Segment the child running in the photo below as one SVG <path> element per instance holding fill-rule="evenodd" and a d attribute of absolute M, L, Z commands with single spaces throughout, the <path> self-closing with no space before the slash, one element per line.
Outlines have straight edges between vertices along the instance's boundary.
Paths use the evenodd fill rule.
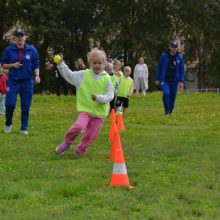
<path fill-rule="evenodd" d="M 106 72 L 110 75 L 113 86 L 114 92 L 114 97 L 112 101 L 110 103 L 110 112 L 112 109 L 116 110 L 116 105 L 115 105 L 116 103 L 117 95 L 119 87 L 119 80 L 117 76 L 113 74 L 113 64 L 111 63 L 107 63 L 105 68 Z"/>
<path fill-rule="evenodd" d="M 94 48 L 88 54 L 88 61 L 90 65 L 91 69 L 82 70 L 78 71 L 71 71 L 65 63 L 61 59 L 54 59 L 61 74 L 66 80 L 77 88 L 77 110 L 79 114 L 76 121 L 70 128 L 66 134 L 64 141 L 56 148 L 56 153 L 61 154 L 68 150 L 75 140 L 79 134 L 83 133 L 82 139 L 76 150 L 72 155 L 73 158 L 85 156 L 86 152 L 88 148 L 94 141 L 97 137 L 100 131 L 104 121 L 104 118 L 108 115 L 109 111 L 109 102 L 114 98 L 114 93 L 112 83 L 109 75 L 104 71 L 105 67 L 106 59 L 106 54 L 104 51 Z"/>
<path fill-rule="evenodd" d="M 127 109 L 129 105 L 129 99 L 133 92 L 133 81 L 131 77 L 130 78 L 131 72 L 131 67 L 127 66 L 125 66 L 124 69 L 124 75 L 120 77 L 120 85 L 118 93 L 118 95 L 116 103 L 117 110 L 120 111 L 121 109 L 121 105 L 123 108 L 123 114 L 125 115 Z"/>

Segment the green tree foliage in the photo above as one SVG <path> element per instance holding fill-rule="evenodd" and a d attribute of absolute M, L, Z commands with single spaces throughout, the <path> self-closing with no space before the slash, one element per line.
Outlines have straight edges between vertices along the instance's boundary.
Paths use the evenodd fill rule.
<path fill-rule="evenodd" d="M 219 81 L 219 74 L 216 74 L 216 55 L 219 54 L 220 46 L 220 28 L 220 2 L 217 0 L 208 0 L 192 1 L 188 0 L 183 2 L 181 1 L 176 1 L 180 5 L 179 12 L 179 18 L 184 25 L 182 30 L 186 40 L 190 43 L 191 47 L 188 47 L 186 51 L 186 60 L 192 60 L 197 58 L 199 62 L 198 66 L 199 88 L 210 86 L 220 86 Z"/>
<path fill-rule="evenodd" d="M 19 7 L 19 1 L 13 0 L 0 0 L 0 40 L 0 51 L 2 51 L 4 47 L 7 43 L 6 42 L 2 40 L 5 32 L 7 31 L 14 25 L 18 18 L 17 10 Z"/>
<path fill-rule="evenodd" d="M 94 46 L 101 47 L 115 58 L 123 58 L 125 63 L 133 68 L 140 56 L 144 57 L 150 69 L 150 85 L 151 89 L 155 89 L 154 84 L 154 75 L 157 62 L 161 53 L 167 49 L 169 40 L 175 36 L 179 36 L 184 39 L 185 51 L 184 58 L 186 61 L 199 60 L 198 70 L 199 74 L 199 83 L 200 87 L 207 86 L 220 86 L 219 68 L 219 64 L 218 60 L 220 48 L 220 5 L 219 0 L 198 0 L 192 1 L 188 0 L 184 1 L 178 0 L 128 0 L 128 1 L 80 0 L 18 0 L 14 1 L 6 0 L 0 0 L 1 9 L 0 18 L 0 33 L 1 35 L 14 25 L 21 24 L 29 31 L 29 41 L 38 47 L 41 60 L 41 73 L 44 74 L 44 64 L 48 47 L 54 48 L 55 53 L 62 50 L 66 59 L 69 60 L 70 66 L 73 67 L 74 61 L 77 57 L 81 57 L 86 61 L 86 55 L 90 48 Z M 6 44 L 4 41 L 0 41 L 0 49 Z"/>
<path fill-rule="evenodd" d="M 124 56 L 124 63 L 133 67 L 137 62 L 140 56 L 144 57 L 150 69 L 150 79 L 151 89 L 154 85 L 154 74 L 156 63 L 159 57 L 160 53 L 166 49 L 168 41 L 172 37 L 171 28 L 172 19 L 169 15 L 172 13 L 170 9 L 171 3 L 162 0 L 156 1 L 150 0 L 122 1 L 112 1 L 105 2 L 104 8 L 105 12 L 102 21 L 98 29 L 97 34 L 103 46 L 108 50 L 112 52 L 113 58 L 120 57 L 121 52 Z"/>

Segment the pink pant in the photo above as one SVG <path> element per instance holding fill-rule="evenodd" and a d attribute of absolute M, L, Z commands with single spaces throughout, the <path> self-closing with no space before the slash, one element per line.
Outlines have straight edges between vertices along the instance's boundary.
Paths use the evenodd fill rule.
<path fill-rule="evenodd" d="M 80 143 L 77 147 L 76 152 L 80 154 L 85 153 L 87 149 L 94 141 L 98 135 L 100 131 L 103 124 L 104 120 L 105 119 L 101 118 L 94 117 L 85 112 L 81 112 L 78 117 L 77 120 L 68 131 L 65 138 L 65 142 L 69 145 L 72 145 L 74 142 L 77 136 L 83 132 L 85 129 L 83 137 Z"/>

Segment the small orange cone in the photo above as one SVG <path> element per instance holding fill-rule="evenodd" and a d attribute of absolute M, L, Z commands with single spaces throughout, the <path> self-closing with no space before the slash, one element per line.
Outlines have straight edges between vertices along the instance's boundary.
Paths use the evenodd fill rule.
<path fill-rule="evenodd" d="M 114 109 L 111 109 L 110 116 L 110 121 L 115 121 L 116 120 L 116 116 L 115 111 Z"/>
<path fill-rule="evenodd" d="M 116 149 L 120 147 L 121 148 L 122 148 L 119 134 L 118 130 L 114 132 L 114 135 L 111 147 L 110 154 L 110 160 L 113 160 L 115 157 Z"/>
<path fill-rule="evenodd" d="M 117 119 L 117 127 L 119 131 L 124 131 L 125 130 L 123 121 L 122 116 L 122 114 L 118 114 Z"/>
<path fill-rule="evenodd" d="M 116 125 L 115 121 L 111 121 L 110 127 L 109 138 L 110 141 L 113 141 L 115 131 L 118 131 L 117 125 Z"/>
<path fill-rule="evenodd" d="M 126 186 L 130 188 L 130 185 L 128 177 L 125 163 L 124 158 L 122 147 L 121 146 L 116 148 L 115 157 L 115 159 L 113 169 L 112 176 L 110 184 L 110 187 L 117 186 Z"/>

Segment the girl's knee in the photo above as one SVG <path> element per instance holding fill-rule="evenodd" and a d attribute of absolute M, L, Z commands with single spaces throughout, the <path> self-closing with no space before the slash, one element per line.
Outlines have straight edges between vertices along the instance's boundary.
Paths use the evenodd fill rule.
<path fill-rule="evenodd" d="M 83 130 L 83 126 L 81 124 L 75 123 L 73 127 L 74 129 L 75 130 L 79 132 L 80 134 Z"/>

